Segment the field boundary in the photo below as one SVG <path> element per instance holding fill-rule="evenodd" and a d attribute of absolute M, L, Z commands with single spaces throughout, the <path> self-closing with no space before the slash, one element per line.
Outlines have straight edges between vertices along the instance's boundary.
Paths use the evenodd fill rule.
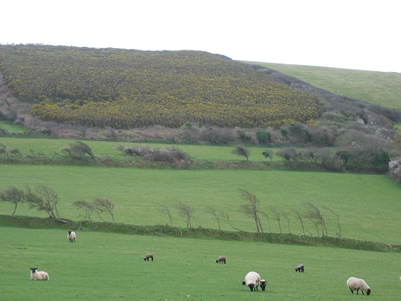
<path fill-rule="evenodd" d="M 380 242 L 364 241 L 352 239 L 329 237 L 331 236 L 322 237 L 300 236 L 292 234 L 263 233 L 259 233 L 240 231 L 224 231 L 199 227 L 190 229 L 186 228 L 172 227 L 168 225 L 140 226 L 131 224 L 85 221 L 78 222 L 66 219 L 61 219 L 57 220 L 50 218 L 28 217 L 4 215 L 0 215 L 0 227 L 17 227 L 37 229 L 61 229 L 77 231 L 105 232 L 132 235 L 148 235 L 164 237 L 168 236 L 175 237 L 202 239 L 263 242 L 268 243 L 322 247 L 341 248 L 381 252 L 400 251 L 401 246 L 389 245 Z"/>

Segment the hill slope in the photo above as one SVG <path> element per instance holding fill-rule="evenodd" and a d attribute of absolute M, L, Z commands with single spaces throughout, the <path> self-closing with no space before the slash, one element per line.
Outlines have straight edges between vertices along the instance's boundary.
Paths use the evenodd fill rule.
<path fill-rule="evenodd" d="M 203 125 L 254 127 L 263 127 L 271 125 L 279 125 L 292 122 L 305 123 L 318 117 L 319 107 L 317 97 L 272 80 L 270 75 L 256 70 L 250 65 L 233 61 L 225 57 L 204 52 L 192 51 L 144 51 L 113 49 L 101 49 L 32 45 L 0 45 L 0 70 L 13 93 L 23 101 L 34 103 L 30 111 L 34 115 L 43 120 L 81 124 L 89 126 L 111 126 L 117 128 L 129 128 L 159 124 L 169 127 L 179 127 L 187 122 L 194 122 Z"/>
<path fill-rule="evenodd" d="M 399 97 L 401 94 L 401 73 L 391 73 L 367 71 L 332 68 L 309 66 L 280 64 L 259 62 L 245 62 L 270 68 L 289 75 L 293 76 L 320 88 L 339 95 L 344 95 L 349 97 L 363 100 L 373 104 L 376 104 L 391 108 L 401 109 L 401 103 Z"/>

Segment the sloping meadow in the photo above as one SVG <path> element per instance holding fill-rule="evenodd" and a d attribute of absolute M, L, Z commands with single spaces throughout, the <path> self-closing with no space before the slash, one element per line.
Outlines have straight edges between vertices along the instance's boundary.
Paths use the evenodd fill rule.
<path fill-rule="evenodd" d="M 305 213 L 305 203 L 311 203 L 320 209 L 326 223 L 328 236 L 365 240 L 400 245 L 401 235 L 398 229 L 400 221 L 399 185 L 383 175 L 369 175 L 309 172 L 233 170 L 170 170 L 68 166 L 4 165 L 0 166 L 0 190 L 13 186 L 23 189 L 28 186 L 45 185 L 54 190 L 60 198 L 58 207 L 61 217 L 77 221 L 84 219 L 84 211 L 72 205 L 74 200 L 83 200 L 90 202 L 99 196 L 112 200 L 115 205 L 114 216 L 117 223 L 144 225 L 172 225 L 178 227 L 187 227 L 187 218 L 176 209 L 179 202 L 189 205 L 194 209 L 191 220 L 192 227 L 218 229 L 218 220 L 206 210 L 211 207 L 215 209 L 220 219 L 221 230 L 234 230 L 232 226 L 245 231 L 256 232 L 255 222 L 241 211 L 241 204 L 246 204 L 239 189 L 248 191 L 255 195 L 260 202 L 261 222 L 264 232 L 285 233 L 316 236 L 322 235 L 321 229 L 305 218 L 301 219 L 305 226 L 303 230 L 296 212 Z M 46 217 L 46 213 L 30 209 L 26 203 L 17 208 L 16 215 Z M 1 214 L 11 214 L 13 210 L 12 203 L 0 202 L 0 210 Z M 105 221 L 111 222 L 111 216 L 104 212 L 102 216 Z M 92 214 L 93 221 L 101 221 L 97 214 Z M 171 222 L 165 209 L 170 210 Z M 280 212 L 278 217 L 273 211 Z"/>

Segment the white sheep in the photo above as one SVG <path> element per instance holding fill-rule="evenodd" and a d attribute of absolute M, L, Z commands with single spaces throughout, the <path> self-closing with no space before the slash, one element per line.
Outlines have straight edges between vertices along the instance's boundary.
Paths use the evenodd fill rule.
<path fill-rule="evenodd" d="M 75 242 L 76 237 L 76 233 L 72 231 L 66 231 L 68 232 L 67 237 L 70 241 L 71 242 Z"/>
<path fill-rule="evenodd" d="M 31 270 L 31 280 L 49 280 L 49 276 L 47 272 L 41 271 L 37 271 L 37 268 L 30 268 Z"/>
<path fill-rule="evenodd" d="M 262 279 L 261 281 L 260 279 L 260 286 L 262 289 L 262 291 L 265 291 L 267 281 L 266 283 L 266 280 Z"/>
<path fill-rule="evenodd" d="M 251 291 L 258 290 L 258 287 L 260 283 L 260 276 L 258 273 L 251 271 L 253 272 L 249 272 L 245 277 L 245 280 L 241 283 L 244 285 L 246 284 L 250 289 Z"/>
<path fill-rule="evenodd" d="M 354 277 L 350 277 L 347 281 L 347 286 L 351 291 L 353 295 L 354 290 L 356 290 L 358 295 L 359 290 L 361 290 L 363 295 L 364 295 L 364 291 L 368 294 L 366 295 L 370 295 L 371 291 L 370 287 L 367 284 L 363 279 L 356 278 Z"/>

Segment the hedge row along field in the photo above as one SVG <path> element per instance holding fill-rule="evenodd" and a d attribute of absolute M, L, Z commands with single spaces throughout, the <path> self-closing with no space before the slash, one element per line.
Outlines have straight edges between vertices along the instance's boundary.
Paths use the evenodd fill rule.
<path fill-rule="evenodd" d="M 194 122 L 203 125 L 254 127 L 276 126 L 293 122 L 304 123 L 311 122 L 318 117 L 319 104 L 316 96 L 304 93 L 279 83 L 272 81 L 269 75 L 259 71 L 249 65 L 233 61 L 225 57 L 204 52 L 190 51 L 156 51 L 152 52 L 115 49 L 99 49 L 53 46 L 27 45 L 0 45 L 0 70 L 13 93 L 23 101 L 34 103 L 29 112 L 43 120 L 81 124 L 89 126 L 111 126 L 115 128 L 131 128 L 158 124 L 170 127 L 179 127 L 188 122 Z"/>

